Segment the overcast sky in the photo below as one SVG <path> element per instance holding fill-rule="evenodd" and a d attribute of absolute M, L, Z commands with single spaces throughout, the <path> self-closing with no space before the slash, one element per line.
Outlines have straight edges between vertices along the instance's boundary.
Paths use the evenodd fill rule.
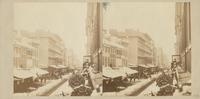
<path fill-rule="evenodd" d="M 86 15 L 86 3 L 81 3 L 73 2 L 75 3 L 64 2 L 58 3 L 52 2 L 46 3 L 24 3 L 14 3 L 14 28 L 17 30 L 23 30 L 34 31 L 40 29 L 47 30 L 57 34 L 63 39 L 67 48 L 72 48 L 76 55 L 80 56 L 79 59 L 82 60 L 82 56 L 84 55 L 86 51 L 85 47 L 86 41 L 85 29 Z M 148 33 L 152 37 L 155 42 L 155 45 L 163 48 L 164 51 L 168 56 L 169 59 L 173 53 L 174 55 L 175 31 L 174 23 L 175 17 L 175 4 L 172 2 L 117 2 L 115 3 L 110 3 L 104 13 L 103 18 L 104 28 L 122 30 L 131 28 L 137 30 Z"/>
<path fill-rule="evenodd" d="M 85 47 L 86 41 L 85 29 L 86 15 L 86 3 L 72 3 L 66 2 L 68 3 L 63 2 L 59 3 L 52 2 L 46 3 L 24 3 L 20 2 L 22 3 L 15 3 L 14 6 L 14 28 L 17 30 L 22 30 L 35 31 L 39 29 L 44 30 L 46 30 L 54 33 L 57 34 L 64 40 L 66 48 L 71 48 L 81 61 L 83 60 L 82 57 L 85 53 L 86 51 Z"/>
<path fill-rule="evenodd" d="M 174 54 L 175 33 L 175 7 L 175 3 L 173 2 L 144 2 L 146 3 L 140 2 L 124 2 L 116 2 L 114 3 L 110 3 L 104 13 L 103 20 L 104 18 L 104 28 L 109 29 L 115 29 L 123 31 L 125 29 L 129 29 L 131 28 L 135 30 L 139 30 L 142 32 L 148 33 L 152 38 L 154 41 L 156 46 L 158 47 L 162 47 L 164 51 L 167 55 L 168 59 L 170 59 L 172 54 Z"/>

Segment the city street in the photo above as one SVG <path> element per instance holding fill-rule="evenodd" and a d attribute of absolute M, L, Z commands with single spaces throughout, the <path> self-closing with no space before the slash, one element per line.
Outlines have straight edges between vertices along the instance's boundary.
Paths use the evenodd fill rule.
<path fill-rule="evenodd" d="M 166 86 L 170 87 L 166 84 L 171 82 L 169 80 L 167 81 L 157 82 L 157 80 L 165 78 L 166 77 L 160 75 L 164 75 L 160 73 L 153 75 L 152 75 L 152 78 L 144 79 L 136 80 L 138 81 L 131 83 L 133 84 L 129 86 L 123 90 L 122 90 L 118 92 L 105 92 L 104 91 L 103 96 L 161 96 L 171 96 L 171 94 L 166 94 L 168 93 L 172 93 L 173 96 L 191 95 L 191 84 L 188 79 L 190 79 L 188 75 L 186 77 L 186 74 L 179 74 L 179 83 L 183 86 L 180 88 L 175 87 L 176 82 L 177 81 L 173 81 L 173 85 L 175 89 L 173 91 L 164 87 Z M 164 84 L 166 85 L 161 87 L 160 85 L 160 87 L 156 84 L 165 83 L 163 82 L 167 82 L 167 83 Z M 181 83 L 181 79 L 185 79 L 184 83 L 183 80 Z M 163 90 L 161 89 L 166 88 Z M 185 75 L 184 76 L 184 77 L 181 76 Z M 161 94 L 158 94 L 159 93 Z"/>
<path fill-rule="evenodd" d="M 71 82 L 69 81 L 70 79 L 69 76 L 73 76 L 74 75 L 69 75 L 68 78 L 69 78 L 68 80 L 64 80 L 66 81 L 60 85 L 55 89 L 53 89 L 52 93 L 49 94 L 49 96 L 70 96 L 75 89 L 72 88 L 69 83 Z M 92 90 L 91 96 L 100 96 L 101 94 L 101 92 L 97 92 L 96 87 L 97 86 L 93 86 L 95 85 L 97 85 L 101 84 L 101 80 L 102 82 L 101 78 L 98 78 L 102 76 L 101 75 L 92 73 L 92 72 L 91 70 L 89 74 L 91 78 L 87 79 L 85 79 L 85 84 L 83 84 L 89 86 L 87 87 L 92 87 L 92 85 L 94 88 L 94 90 Z M 90 79 L 93 85 L 89 83 L 90 81 Z M 80 72 L 76 73 L 79 74 L 79 73 Z M 76 83 L 75 81 L 74 83 Z M 77 87 L 78 89 L 78 86 Z"/>
<path fill-rule="evenodd" d="M 134 82 L 132 82 L 132 84 L 124 89 L 125 90 L 122 90 L 118 92 L 105 92 L 104 91 L 103 96 L 114 96 L 112 95 L 121 96 L 136 96 L 147 93 L 148 92 L 153 89 L 150 88 L 154 87 L 155 83 L 155 81 L 160 74 L 159 72 L 158 74 L 155 74 L 151 76 L 153 77 L 146 79 L 141 79 L 137 80 Z"/>
<path fill-rule="evenodd" d="M 73 90 L 69 85 L 68 79 L 67 81 L 64 81 L 66 82 L 61 85 L 60 84 L 60 88 L 59 86 L 55 91 L 50 94 L 50 96 L 70 96 L 70 95 Z M 96 92 L 96 90 L 93 90 L 92 94 L 90 95 L 93 96 L 100 96 L 100 93 Z"/>
<path fill-rule="evenodd" d="M 179 74 L 180 79 L 179 77 L 179 84 L 180 82 L 183 86 L 180 88 L 182 89 L 176 88 L 173 94 L 173 96 L 183 96 L 183 95 L 187 96 L 191 94 L 191 87 L 190 83 L 191 84 L 190 80 L 191 78 L 187 75 L 185 73 L 183 74 Z M 160 89 L 160 87 L 158 87 L 156 81 L 154 82 L 149 86 L 142 92 L 138 95 L 140 96 L 156 96 L 156 95 Z M 187 85 L 185 84 L 188 83 Z"/>
<path fill-rule="evenodd" d="M 159 91 L 159 87 L 157 85 L 156 87 L 156 82 L 154 82 L 143 91 L 138 95 L 141 96 L 151 96 L 155 94 Z"/>
<path fill-rule="evenodd" d="M 160 74 L 159 72 L 158 74 L 152 75 L 152 78 L 136 80 L 135 82 L 132 82 L 132 85 L 127 87 L 127 88 L 121 91 L 117 92 L 105 92 L 104 91 L 103 96 L 125 96 L 123 95 L 128 96 L 156 96 L 156 95 L 160 88 L 156 85 L 156 82 L 157 78 Z M 69 85 L 69 81 L 65 79 L 67 79 L 69 78 L 69 74 L 64 76 L 63 77 L 64 82 L 63 83 L 59 83 L 60 79 L 58 80 L 52 80 L 50 83 L 50 80 L 48 85 L 47 83 L 47 85 L 37 89 L 29 94 L 26 95 L 28 95 L 38 94 L 39 92 L 41 93 L 45 91 L 43 90 L 50 90 L 52 91 L 47 91 L 46 95 L 51 96 L 70 96 L 70 95 L 73 90 Z M 184 94 L 187 94 L 187 90 L 188 91 L 192 88 L 188 86 L 185 86 L 184 85 L 182 93 L 181 91 L 180 93 L 178 89 L 175 90 L 174 95 L 176 96 L 180 96 Z M 95 91 L 97 90 L 93 90 L 91 97 L 92 96 L 96 96 L 101 95 Z M 54 87 L 56 83 L 57 85 L 57 87 L 52 88 Z M 20 95 L 25 95 L 25 94 L 17 94 Z M 52 89 L 47 89 L 50 88 Z M 51 85 L 52 87 L 50 87 Z"/>
<path fill-rule="evenodd" d="M 59 86 L 55 91 L 50 94 L 50 96 L 69 96 L 70 94 L 73 90 L 70 86 L 69 87 L 68 81 L 69 80 L 65 81 L 66 82 L 61 85 L 60 84 L 60 88 Z"/>
<path fill-rule="evenodd" d="M 188 2 L 144 3 L 137 3 L 125 2 L 121 3 L 109 2 L 96 2 L 74 3 L 55 3 L 32 3 L 28 4 L 24 3 L 19 3 L 15 4 L 14 16 L 15 21 L 13 33 L 13 55 L 12 57 L 13 69 L 14 96 L 101 96 L 156 96 L 191 95 L 191 63 L 191 52 L 190 3 Z"/>
<path fill-rule="evenodd" d="M 64 83 L 62 82 L 67 82 L 65 81 L 69 78 L 69 74 L 65 75 L 63 75 L 62 79 L 51 80 L 47 80 L 47 82 L 45 83 L 46 84 L 40 87 L 35 90 L 32 91 L 28 93 L 16 93 L 13 95 L 18 96 L 34 96 L 32 95 L 37 96 L 47 96 L 51 94 L 53 92 L 59 87 Z"/>

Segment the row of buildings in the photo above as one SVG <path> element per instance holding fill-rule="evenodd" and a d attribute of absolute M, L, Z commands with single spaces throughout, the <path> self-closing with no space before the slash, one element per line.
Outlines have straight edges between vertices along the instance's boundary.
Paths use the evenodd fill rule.
<path fill-rule="evenodd" d="M 162 49 L 163 48 L 156 48 L 152 39 L 147 33 L 144 33 L 137 30 L 137 31 L 130 29 L 128 29 L 122 32 L 116 30 L 110 29 L 112 30 L 104 30 L 103 33 L 104 34 L 103 41 L 103 45 L 102 50 L 103 48 L 102 60 L 102 64 L 105 66 L 119 67 L 131 65 L 138 65 L 142 64 L 145 65 L 152 64 L 158 66 L 163 66 L 167 64 L 167 59 Z"/>
<path fill-rule="evenodd" d="M 164 66 L 169 65 L 169 61 L 164 53 L 162 48 L 156 47 L 155 46 L 153 41 L 149 35 L 145 33 L 143 33 L 139 31 L 130 30 L 126 30 L 122 32 L 115 30 L 101 30 L 103 35 L 101 39 L 103 40 L 102 43 L 103 45 L 101 46 L 102 50 L 102 65 L 107 66 L 120 66 L 134 64 L 132 65 L 143 64 L 153 64 L 157 66 Z M 183 69 L 187 72 L 191 72 L 191 22 L 190 3 L 188 2 L 177 2 L 175 6 L 175 36 L 176 34 L 175 53 L 176 55 L 180 55 L 180 62 Z"/>
<path fill-rule="evenodd" d="M 13 45 L 14 51 L 14 60 L 13 64 L 15 68 L 31 68 L 35 67 L 39 68 L 46 69 L 51 65 L 58 65 L 71 66 L 75 65 L 75 62 L 73 62 L 74 56 L 72 50 L 66 49 L 63 41 L 59 36 L 48 31 L 39 30 L 33 33 L 26 31 L 14 31 L 15 33 L 15 37 Z"/>
<path fill-rule="evenodd" d="M 109 31 L 104 31 L 103 45 L 102 50 L 103 51 L 102 58 L 102 65 L 107 66 L 115 67 L 115 66 L 117 67 L 127 65 L 127 58 L 128 60 L 127 54 L 128 54 L 127 52 L 128 42 L 127 40 L 123 40 L 115 36 L 111 36 L 113 35 L 108 32 Z"/>

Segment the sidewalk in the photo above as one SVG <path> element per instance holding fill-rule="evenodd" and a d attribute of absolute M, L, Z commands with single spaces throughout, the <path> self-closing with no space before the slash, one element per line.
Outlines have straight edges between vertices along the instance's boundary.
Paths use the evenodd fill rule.
<path fill-rule="evenodd" d="M 70 95 L 73 90 L 69 85 L 69 82 L 67 81 L 63 84 L 57 89 L 52 93 L 51 94 L 50 96 L 70 96 Z M 97 73 L 97 74 L 92 73 L 90 74 L 92 82 L 94 85 L 97 85 L 102 83 L 101 76 L 102 78 L 101 74 Z M 96 89 L 94 89 L 91 95 L 92 96 L 101 96 L 101 92 L 97 92 Z"/>
<path fill-rule="evenodd" d="M 69 75 L 68 73 L 66 76 L 65 74 L 62 78 L 62 79 L 53 80 L 49 80 L 51 81 L 45 85 L 41 87 L 40 87 L 34 91 L 33 91 L 29 93 L 16 93 L 13 95 L 18 96 L 46 96 L 46 94 L 47 94 L 57 86 L 68 79 Z"/>
<path fill-rule="evenodd" d="M 146 79 L 141 79 L 141 80 L 137 82 L 137 81 L 132 85 L 126 88 L 126 89 L 119 92 L 107 92 L 103 93 L 103 96 L 135 96 L 139 95 L 142 91 L 150 85 L 157 79 L 160 74 L 159 72 L 158 74 L 155 74 L 151 76 L 153 77 Z"/>
<path fill-rule="evenodd" d="M 155 84 L 158 84 L 154 81 L 153 83 L 140 93 L 138 96 L 152 96 L 153 93 L 154 95 L 158 92 L 160 88 Z"/>
<path fill-rule="evenodd" d="M 190 96 L 192 91 L 191 86 L 183 86 L 183 91 L 180 92 L 178 89 L 176 89 L 173 95 L 174 96 Z"/>
<path fill-rule="evenodd" d="M 191 84 L 191 74 L 187 72 L 181 72 L 183 73 L 179 73 L 179 82 L 182 86 L 183 84 L 182 91 L 180 91 L 177 89 L 175 90 L 174 95 L 175 96 L 181 96 L 185 95 L 186 96 L 191 95 L 192 91 Z"/>

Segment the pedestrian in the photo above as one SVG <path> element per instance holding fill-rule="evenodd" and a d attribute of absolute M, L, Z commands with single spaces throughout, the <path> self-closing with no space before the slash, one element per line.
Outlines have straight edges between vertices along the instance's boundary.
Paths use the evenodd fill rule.
<path fill-rule="evenodd" d="M 178 78 L 178 74 L 177 67 L 178 69 L 178 64 L 176 60 L 176 58 L 171 64 L 172 77 L 173 81 L 174 79 L 175 78 L 177 86 L 178 88 L 179 83 Z"/>

